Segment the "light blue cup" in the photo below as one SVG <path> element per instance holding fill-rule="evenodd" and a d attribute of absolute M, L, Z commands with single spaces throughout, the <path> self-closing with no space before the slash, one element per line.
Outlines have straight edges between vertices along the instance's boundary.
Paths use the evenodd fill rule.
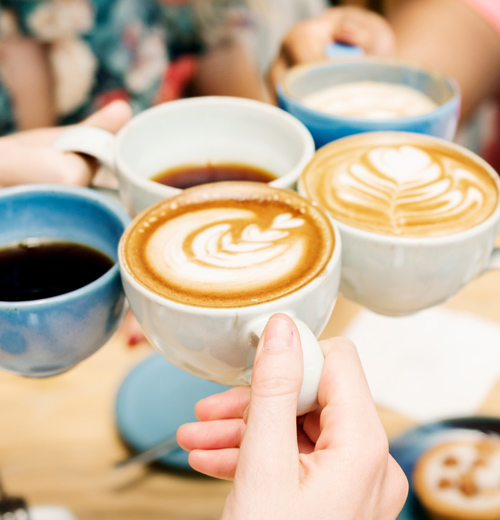
<path fill-rule="evenodd" d="M 130 219 L 123 209 L 104 195 L 85 188 L 68 187 L 52 185 L 26 185 L 0 189 L 0 248 L 33 237 L 68 240 L 92 247 L 105 254 L 116 262 L 110 270 L 93 282 L 77 290 L 51 298 L 22 302 L 10 302 L 0 301 L 0 369 L 27 377 L 47 377 L 62 373 L 93 354 L 108 341 L 120 323 L 125 311 L 125 300 L 117 258 L 117 249 L 120 238 Z"/>
<path fill-rule="evenodd" d="M 342 137 L 363 132 L 376 131 L 404 131 L 426 134 L 450 140 L 454 137 L 458 123 L 460 108 L 460 91 L 457 83 L 439 72 L 427 70 L 411 64 L 388 59 L 355 57 L 351 59 L 347 58 L 291 67 L 277 86 L 277 97 L 280 106 L 301 121 L 309 130 L 313 136 L 316 148 Z M 301 100 L 306 96 L 330 86 L 357 81 L 379 81 L 400 84 L 415 88 L 430 97 L 438 106 L 435 110 L 421 115 L 378 120 L 359 117 L 339 116 L 322 112 L 304 105 Z"/>

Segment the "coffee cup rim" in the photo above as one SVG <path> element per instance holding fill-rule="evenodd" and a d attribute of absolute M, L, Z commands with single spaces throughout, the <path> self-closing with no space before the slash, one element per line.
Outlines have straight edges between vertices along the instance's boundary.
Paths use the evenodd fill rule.
<path fill-rule="evenodd" d="M 366 238 L 370 238 L 379 242 L 415 245 L 422 243 L 429 245 L 452 243 L 480 233 L 491 226 L 493 222 L 500 221 L 500 176 L 492 166 L 481 157 L 470 150 L 452 141 L 442 138 L 425 134 L 403 131 L 383 131 L 367 132 L 346 136 L 326 144 L 318 150 L 319 153 L 322 149 L 331 148 L 340 145 L 345 141 L 367 138 L 371 135 L 407 135 L 409 139 L 418 139 L 433 142 L 454 150 L 468 157 L 486 170 L 496 185 L 497 193 L 497 203 L 495 209 L 486 219 L 471 227 L 458 232 L 438 236 L 424 237 L 408 237 L 379 233 L 350 225 L 337 219 L 327 210 L 330 216 L 340 229 L 347 228 L 351 234 Z M 305 168 L 298 182 L 298 190 L 301 195 L 311 200 L 306 194 L 306 190 L 302 187 Z"/>
<path fill-rule="evenodd" d="M 212 315 L 232 315 L 236 312 L 240 314 L 251 313 L 257 308 L 263 312 L 271 311 L 278 306 L 286 313 L 286 306 L 304 293 L 315 289 L 319 284 L 323 283 L 326 274 L 336 269 L 341 263 L 342 242 L 341 235 L 337 223 L 323 207 L 313 201 L 305 200 L 325 217 L 332 229 L 334 237 L 334 243 L 331 256 L 316 277 L 294 291 L 277 298 L 260 303 L 250 305 L 230 307 L 213 307 L 181 303 L 155 293 L 142 284 L 129 269 L 123 245 L 134 224 L 142 219 L 157 207 L 161 207 L 164 201 L 160 201 L 137 215 L 122 235 L 118 249 L 118 261 L 120 268 L 121 276 L 126 278 L 131 285 L 145 297 L 161 305 L 167 305 L 174 309 L 188 311 L 194 314 L 200 313 Z M 293 190 L 294 195 L 302 196 Z M 247 184 L 249 182 L 241 181 Z"/>
<path fill-rule="evenodd" d="M 185 106 L 193 107 L 200 106 L 225 106 L 240 107 L 257 110 L 262 114 L 269 117 L 278 118 L 295 131 L 304 144 L 304 152 L 294 168 L 287 173 L 265 184 L 275 187 L 281 188 L 296 182 L 302 170 L 315 152 L 314 140 L 310 132 L 302 122 L 281 108 L 258 100 L 228 96 L 197 96 L 199 97 L 181 99 L 165 102 L 147 109 L 136 115 L 117 133 L 114 143 L 114 152 L 118 176 L 125 176 L 134 184 L 152 193 L 163 194 L 167 197 L 182 193 L 183 189 L 167 186 L 157 182 L 148 177 L 137 174 L 130 168 L 120 153 L 120 144 L 127 134 L 155 114 L 162 112 L 168 113 L 173 110 L 178 110 Z"/>
<path fill-rule="evenodd" d="M 376 125 L 397 121 L 403 124 L 417 123 L 428 118 L 428 116 L 459 102 L 461 98 L 461 91 L 458 82 L 453 78 L 436 69 L 415 62 L 399 60 L 395 58 L 375 57 L 347 57 L 331 60 L 319 60 L 303 64 L 294 65 L 287 70 L 276 86 L 277 95 L 286 98 L 308 114 L 312 115 L 316 118 L 326 121 L 339 120 L 345 120 L 357 123 Z M 383 119 L 369 119 L 358 116 L 349 116 L 324 112 L 308 106 L 303 103 L 301 97 L 293 93 L 289 84 L 297 77 L 316 67 L 326 68 L 354 64 L 377 64 L 377 63 L 409 70 L 417 70 L 441 81 L 450 89 L 450 97 L 431 111 L 421 114 L 410 116 L 401 116 Z"/>
<path fill-rule="evenodd" d="M 336 268 L 341 263 L 341 242 L 340 233 L 336 222 L 330 218 L 335 237 L 335 246 L 332 254 L 326 265 L 320 273 L 315 278 L 293 292 L 278 298 L 264 302 L 251 305 L 232 307 L 213 307 L 193 305 L 177 302 L 155 293 L 150 290 L 143 285 L 125 268 L 120 270 L 122 277 L 126 277 L 129 283 L 145 297 L 161 305 L 166 305 L 171 308 L 179 310 L 188 310 L 193 314 L 201 313 L 205 315 L 227 315 L 253 313 L 255 309 L 259 309 L 259 313 L 265 314 L 268 312 L 277 312 L 276 308 L 279 307 L 280 312 L 287 312 L 287 306 L 296 300 L 301 298 L 302 294 L 313 290 L 322 283 L 326 273 Z M 121 268 L 122 260 L 121 262 L 122 254 L 119 249 L 119 262 Z"/>
<path fill-rule="evenodd" d="M 0 192 L 0 200 L 13 196 L 25 194 L 45 194 L 49 196 L 52 194 L 66 195 L 73 200 L 81 200 L 90 201 L 104 208 L 109 215 L 114 217 L 122 225 L 124 231 L 130 222 L 130 216 L 117 204 L 108 197 L 100 193 L 89 188 L 59 185 L 46 183 L 44 184 L 34 184 L 20 185 L 4 188 Z M 14 302 L 0 300 L 0 309 L 18 308 L 24 311 L 31 309 L 35 311 L 38 307 L 42 307 L 51 304 L 56 305 L 63 302 L 71 302 L 90 292 L 94 291 L 97 287 L 106 285 L 113 280 L 120 277 L 119 263 L 117 259 L 111 268 L 95 280 L 75 290 L 71 291 L 55 296 L 43 299 Z M 9 244 L 2 244 L 1 247 Z"/>

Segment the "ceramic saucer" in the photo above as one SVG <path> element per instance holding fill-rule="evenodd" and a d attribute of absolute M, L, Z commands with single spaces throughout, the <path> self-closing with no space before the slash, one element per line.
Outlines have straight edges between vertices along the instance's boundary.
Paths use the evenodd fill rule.
<path fill-rule="evenodd" d="M 175 434 L 179 426 L 187 422 L 195 422 L 194 407 L 196 402 L 205 397 L 225 391 L 227 387 L 190 375 L 171 364 L 160 354 L 153 355 L 136 365 L 125 378 L 118 391 L 115 406 L 115 415 L 117 427 L 123 440 L 135 451 L 142 451 Z M 180 448 L 160 458 L 158 462 L 172 468 L 193 471 L 188 464 L 188 453 Z"/>
<path fill-rule="evenodd" d="M 412 490 L 411 474 L 415 463 L 421 454 L 435 444 L 453 436 L 456 430 L 474 430 L 489 433 L 500 434 L 500 419 L 491 417 L 464 417 L 429 423 L 407 431 L 392 440 L 389 445 L 390 453 L 402 468 L 410 483 L 410 488 L 407 501 L 397 520 L 421 520 L 428 518 Z"/>

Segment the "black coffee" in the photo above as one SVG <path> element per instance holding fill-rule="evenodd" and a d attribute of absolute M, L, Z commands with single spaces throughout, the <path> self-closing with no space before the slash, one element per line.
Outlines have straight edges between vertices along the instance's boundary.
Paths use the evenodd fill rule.
<path fill-rule="evenodd" d="M 158 174 L 152 177 L 152 180 L 171 187 L 183 189 L 203 184 L 226 181 L 248 181 L 268 183 L 276 179 L 278 177 L 266 170 L 252 166 L 234 163 L 223 163 L 219 164 L 195 165 L 186 165 L 165 170 Z"/>
<path fill-rule="evenodd" d="M 0 250 L 0 301 L 16 302 L 37 300 L 52 297 L 73 291 L 92 282 L 108 271 L 115 263 L 112 259 L 99 251 L 87 246 L 76 243 L 61 241 L 53 241 L 37 239 L 29 239 L 20 243 Z"/>

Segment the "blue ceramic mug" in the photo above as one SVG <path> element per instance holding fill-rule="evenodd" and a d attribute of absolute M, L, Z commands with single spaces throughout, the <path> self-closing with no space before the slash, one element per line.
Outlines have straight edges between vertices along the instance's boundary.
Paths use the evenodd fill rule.
<path fill-rule="evenodd" d="M 32 240 L 65 241 L 90 247 L 109 258 L 109 270 L 93 281 L 75 290 L 58 295 L 30 301 L 0 301 L 0 369 L 27 377 L 47 377 L 62 373 L 93 354 L 108 341 L 122 320 L 126 302 L 122 286 L 117 256 L 118 242 L 130 219 L 123 209 L 104 195 L 86 188 L 49 185 L 23 185 L 0 190 L 0 249 L 4 250 L 11 245 Z"/>
<path fill-rule="evenodd" d="M 426 134 L 450 140 L 454 137 L 458 123 L 460 108 L 460 91 L 457 83 L 441 73 L 396 60 L 358 57 L 332 60 L 293 67 L 287 71 L 277 87 L 277 97 L 280 106 L 305 124 L 313 136 L 316 148 L 342 137 L 363 132 L 376 131 L 404 131 Z M 336 115 L 312 108 L 304 103 L 303 98 L 333 86 L 357 82 L 381 82 L 402 85 L 413 88 L 427 96 L 437 107 L 423 114 L 378 119 L 359 116 Z"/>

